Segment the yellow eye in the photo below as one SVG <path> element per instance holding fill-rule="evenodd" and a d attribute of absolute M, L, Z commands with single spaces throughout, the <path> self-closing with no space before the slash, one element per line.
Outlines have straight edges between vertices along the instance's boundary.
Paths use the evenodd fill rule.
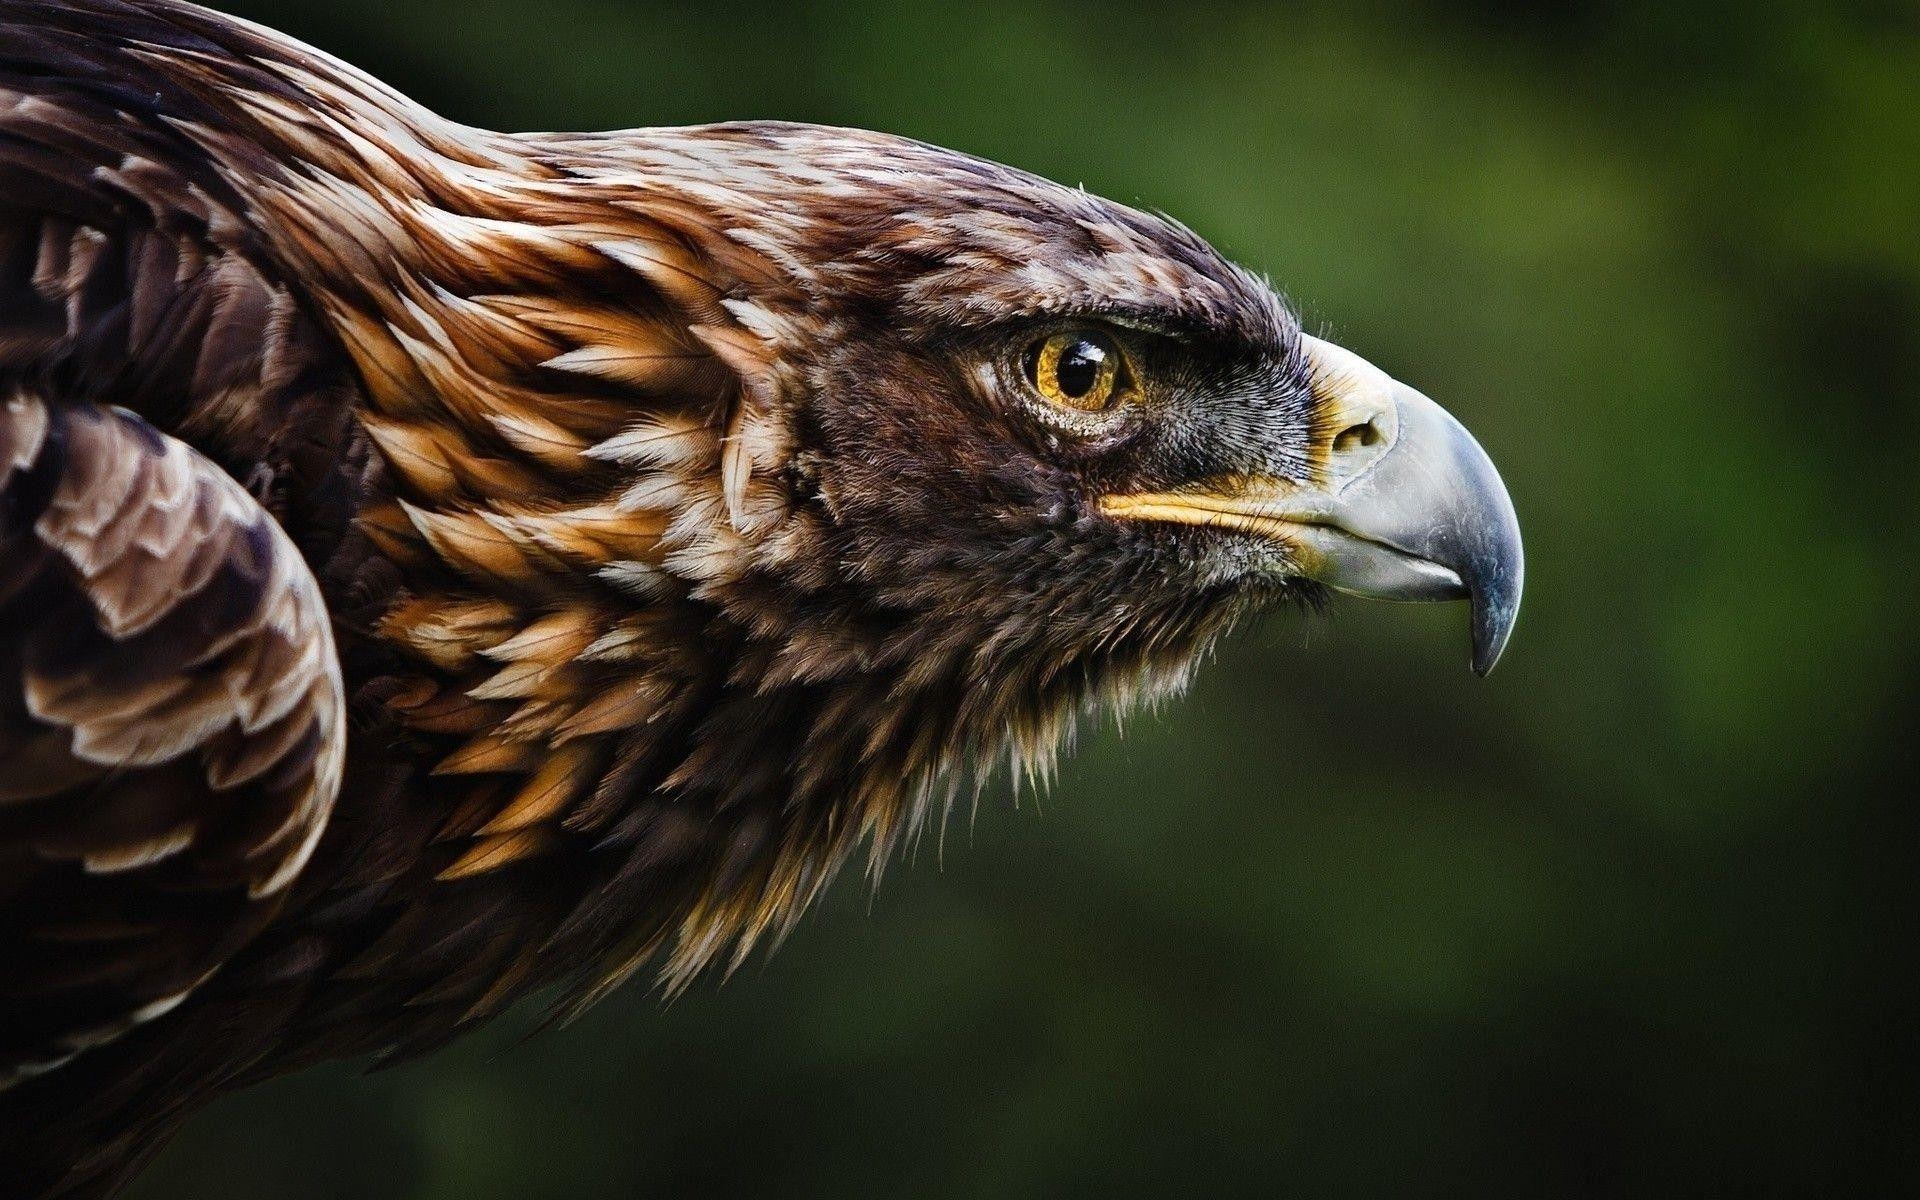
<path fill-rule="evenodd" d="M 1119 347 L 1105 334 L 1094 331 L 1075 331 L 1055 334 L 1029 348 L 1026 365 L 1029 381 L 1043 398 L 1053 403 L 1084 411 L 1098 411 L 1108 406 L 1120 386 L 1123 360 Z"/>

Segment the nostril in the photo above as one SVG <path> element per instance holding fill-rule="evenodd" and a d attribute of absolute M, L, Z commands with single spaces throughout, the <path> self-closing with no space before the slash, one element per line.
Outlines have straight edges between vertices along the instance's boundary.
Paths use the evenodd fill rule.
<path fill-rule="evenodd" d="M 1333 451 L 1337 454 L 1351 453 L 1355 450 L 1375 446 L 1381 439 L 1381 433 L 1372 420 L 1350 426 L 1337 434 L 1332 443 Z"/>

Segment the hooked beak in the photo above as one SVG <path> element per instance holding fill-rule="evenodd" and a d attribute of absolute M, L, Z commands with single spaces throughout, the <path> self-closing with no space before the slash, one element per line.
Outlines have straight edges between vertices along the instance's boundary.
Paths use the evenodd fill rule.
<path fill-rule="evenodd" d="M 1523 582 L 1523 547 L 1513 506 L 1491 460 L 1461 424 L 1434 402 L 1341 347 L 1306 336 L 1314 371 L 1314 390 L 1330 432 L 1319 477 L 1309 484 L 1263 475 L 1234 481 L 1231 487 L 1106 497 L 1101 507 L 1116 518 L 1170 521 L 1260 534 L 1286 543 L 1304 576 L 1353 595 L 1404 601 L 1468 599 L 1471 609 L 1473 670 L 1483 676 L 1497 663 L 1517 617 Z"/>

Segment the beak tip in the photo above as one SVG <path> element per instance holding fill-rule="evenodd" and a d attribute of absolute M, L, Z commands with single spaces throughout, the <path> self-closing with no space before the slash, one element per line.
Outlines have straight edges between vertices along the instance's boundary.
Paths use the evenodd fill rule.
<path fill-rule="evenodd" d="M 1488 587 L 1476 587 L 1471 594 L 1472 626 L 1472 668 L 1476 676 L 1484 678 L 1491 672 L 1502 656 L 1517 621 L 1521 592 L 1519 546 L 1516 526 L 1511 543 L 1511 554 Z"/>
<path fill-rule="evenodd" d="M 1525 561 L 1522 535 L 1512 501 L 1495 465 L 1480 445 L 1458 421 L 1423 396 L 1408 389 L 1411 399 L 1403 401 L 1442 425 L 1444 442 L 1450 444 L 1452 470 L 1446 474 L 1458 482 L 1458 489 L 1449 499 L 1450 525 L 1457 537 L 1437 559 L 1460 576 L 1468 591 L 1472 636 L 1472 669 L 1477 677 L 1486 677 L 1501 658 L 1517 620 L 1523 593 Z"/>
<path fill-rule="evenodd" d="M 1478 636 L 1473 641 L 1473 674 L 1483 679 L 1494 673 L 1494 666 L 1500 665 L 1500 652 L 1507 648 L 1507 638 L 1499 637 L 1493 641 L 1483 641 Z"/>

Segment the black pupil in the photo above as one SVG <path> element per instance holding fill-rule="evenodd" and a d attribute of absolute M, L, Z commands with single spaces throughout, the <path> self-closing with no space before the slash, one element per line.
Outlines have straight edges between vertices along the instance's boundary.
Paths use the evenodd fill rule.
<path fill-rule="evenodd" d="M 1083 397 L 1093 390 L 1098 381 L 1102 367 L 1107 359 L 1107 351 L 1098 344 L 1086 339 L 1078 339 L 1063 352 L 1057 362 L 1056 379 L 1061 392 L 1073 398 Z"/>

